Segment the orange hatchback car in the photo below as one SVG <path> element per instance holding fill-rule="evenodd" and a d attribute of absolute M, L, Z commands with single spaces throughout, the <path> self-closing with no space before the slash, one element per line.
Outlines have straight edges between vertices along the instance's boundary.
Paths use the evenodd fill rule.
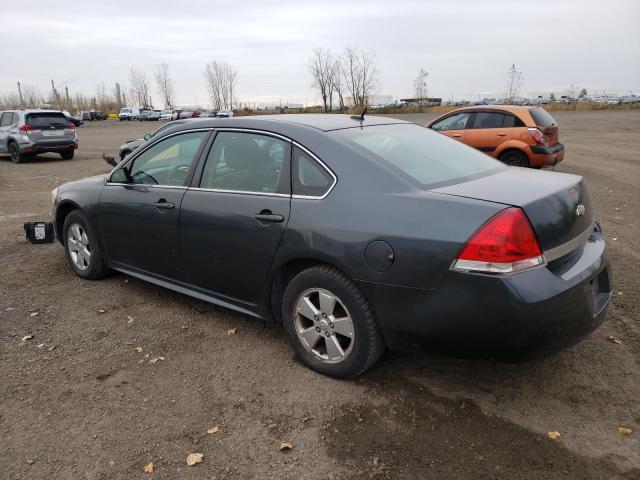
<path fill-rule="evenodd" d="M 553 166 L 564 159 L 564 145 L 558 142 L 558 125 L 552 116 L 540 107 L 501 105 L 467 107 L 450 112 L 439 117 L 427 125 L 427 127 L 460 141 L 512 166 L 540 168 L 544 166 Z"/>

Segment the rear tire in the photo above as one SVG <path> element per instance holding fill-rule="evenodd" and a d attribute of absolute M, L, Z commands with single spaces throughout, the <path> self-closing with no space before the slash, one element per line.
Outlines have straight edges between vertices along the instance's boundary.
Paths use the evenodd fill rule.
<path fill-rule="evenodd" d="M 13 141 L 9 143 L 8 147 L 8 151 L 10 156 L 13 163 L 20 163 L 25 159 L 25 155 L 21 153 L 18 144 Z"/>
<path fill-rule="evenodd" d="M 514 166 L 527 168 L 530 167 L 529 160 L 526 154 L 518 150 L 510 149 L 512 150 L 507 150 L 500 155 L 499 160 L 506 164 L 510 166 Z"/>
<path fill-rule="evenodd" d="M 75 150 L 74 149 L 70 149 L 60 153 L 61 157 L 65 160 L 69 160 L 74 158 L 74 154 Z"/>
<path fill-rule="evenodd" d="M 341 272 L 329 266 L 316 266 L 303 271 L 294 277 L 286 288 L 283 299 L 282 316 L 284 328 L 297 355 L 312 369 L 329 376 L 337 378 L 352 378 L 361 374 L 374 365 L 384 353 L 385 347 L 382 334 L 369 303 L 355 284 Z"/>
<path fill-rule="evenodd" d="M 65 253 L 70 266 L 76 275 L 84 279 L 91 280 L 96 280 L 104 277 L 108 275 L 110 270 L 106 265 L 98 240 L 91 228 L 89 222 L 84 214 L 78 210 L 74 210 L 69 213 L 65 219 L 62 231 Z"/>

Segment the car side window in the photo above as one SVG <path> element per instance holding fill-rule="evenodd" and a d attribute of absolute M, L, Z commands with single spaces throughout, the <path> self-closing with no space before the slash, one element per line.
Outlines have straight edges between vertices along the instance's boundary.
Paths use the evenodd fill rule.
<path fill-rule="evenodd" d="M 471 128 L 476 129 L 502 128 L 503 119 L 504 115 L 500 113 L 488 112 L 477 112 Z"/>
<path fill-rule="evenodd" d="M 13 114 L 13 112 L 3 112 L 0 118 L 0 127 L 6 127 L 12 124 Z"/>
<path fill-rule="evenodd" d="M 290 143 L 273 136 L 246 132 L 228 132 L 222 131 L 217 134 L 206 160 L 200 183 L 201 188 L 230 191 L 264 193 L 290 193 L 289 167 Z"/>
<path fill-rule="evenodd" d="M 298 147 L 294 147 L 293 154 L 293 195 L 320 197 L 326 194 L 333 184 L 333 177 L 304 151 Z"/>
<path fill-rule="evenodd" d="M 133 163 L 114 171 L 110 182 L 171 186 L 182 186 L 201 144 L 209 133 L 205 131 L 182 134 L 171 136 L 162 140 L 146 150 L 134 159 Z"/>
<path fill-rule="evenodd" d="M 470 113 L 464 112 L 447 117 L 431 126 L 432 129 L 438 131 L 456 130 L 460 130 L 465 129 Z"/>
<path fill-rule="evenodd" d="M 12 124 L 15 124 L 19 122 L 19 114 L 15 112 L 13 114 Z"/>

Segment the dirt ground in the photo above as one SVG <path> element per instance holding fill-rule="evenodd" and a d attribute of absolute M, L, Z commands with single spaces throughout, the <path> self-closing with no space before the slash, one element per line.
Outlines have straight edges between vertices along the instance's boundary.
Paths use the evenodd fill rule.
<path fill-rule="evenodd" d="M 356 381 L 336 381 L 312 372 L 295 359 L 282 329 L 119 274 L 98 282 L 82 281 L 71 273 L 60 244 L 31 245 L 24 239 L 23 221 L 49 218 L 50 190 L 61 183 L 109 170 L 100 157 L 102 150 L 114 154 L 121 143 L 156 128 L 157 124 L 109 121 L 79 128 L 80 147 L 73 161 L 62 161 L 54 154 L 16 165 L 0 157 L 0 479 L 236 479 L 240 478 L 279 479 L 640 479 L 640 218 L 640 112 L 596 112 L 555 112 L 568 155 L 558 170 L 581 174 L 588 180 L 596 213 L 606 232 L 613 262 L 615 293 L 606 323 L 582 344 L 541 362 L 508 365 L 425 354 L 386 354 L 377 367 Z M 184 463 L 189 452 L 203 453 L 203 462 L 192 467 Z M 408 118 L 424 123 L 431 115 L 414 115 Z M 291 451 L 279 451 L 281 441 L 293 444 Z M 142 471 L 150 461 L 156 467 L 151 475 Z M 620 434 L 619 426 L 632 428 L 632 435 Z M 551 430 L 561 433 L 556 441 L 546 437 Z M 217 425 L 218 433 L 206 432 Z"/>

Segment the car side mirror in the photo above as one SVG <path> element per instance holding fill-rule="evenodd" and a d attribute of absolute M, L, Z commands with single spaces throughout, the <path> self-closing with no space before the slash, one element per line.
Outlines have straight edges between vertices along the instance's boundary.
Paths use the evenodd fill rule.
<path fill-rule="evenodd" d="M 151 138 L 151 134 L 147 133 L 146 133 L 143 138 L 144 138 L 145 141 L 147 141 Z"/>

